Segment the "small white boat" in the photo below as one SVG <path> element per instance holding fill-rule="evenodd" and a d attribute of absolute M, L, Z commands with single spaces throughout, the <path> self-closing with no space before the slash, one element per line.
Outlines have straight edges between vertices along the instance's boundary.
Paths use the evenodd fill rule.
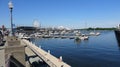
<path fill-rule="evenodd" d="M 40 33 L 35 33 L 35 35 L 34 33 L 35 37 L 40 37 L 44 36 Z"/>
<path fill-rule="evenodd" d="M 98 32 L 97 31 L 96 36 L 100 35 L 100 32 Z"/>
<path fill-rule="evenodd" d="M 19 33 L 18 37 L 22 39 L 28 39 L 29 41 L 30 38 L 27 34 L 23 33 Z"/>
<path fill-rule="evenodd" d="M 95 35 L 95 32 L 91 32 L 88 34 L 92 35 Z"/>
<path fill-rule="evenodd" d="M 100 32 L 95 32 L 97 33 L 93 32 L 88 33 L 93 36 L 97 36 L 100 35 Z"/>
<path fill-rule="evenodd" d="M 51 36 L 49 35 L 44 35 L 43 38 L 51 38 Z"/>
<path fill-rule="evenodd" d="M 77 36 L 80 36 L 81 34 L 81 32 L 77 31 L 79 32 L 75 32 L 76 37 Z"/>
<path fill-rule="evenodd" d="M 74 39 L 76 37 L 72 36 L 69 36 L 69 39 Z"/>
<path fill-rule="evenodd" d="M 89 37 L 84 35 L 80 36 L 79 36 L 74 39 L 77 39 L 84 40 L 88 40 Z"/>

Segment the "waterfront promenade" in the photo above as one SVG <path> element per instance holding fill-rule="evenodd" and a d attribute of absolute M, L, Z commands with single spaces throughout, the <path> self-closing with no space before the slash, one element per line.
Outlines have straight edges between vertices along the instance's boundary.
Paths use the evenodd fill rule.
<path fill-rule="evenodd" d="M 16 38 L 17 37 L 7 37 L 6 40 L 6 42 L 4 46 L 0 46 L 0 61 L 1 59 L 0 63 L 0 67 L 5 67 L 11 65 L 9 64 L 12 60 L 12 63 L 14 60 L 15 65 L 18 66 L 20 66 L 18 65 L 25 67 L 29 67 L 33 65 L 31 65 L 34 61 L 38 61 L 38 60 L 46 63 L 48 66 L 53 67 L 71 67 L 71 66 L 62 61 L 62 56 L 59 60 L 59 58 L 57 58 L 51 54 L 50 55 L 50 51 L 48 52 L 47 52 L 42 49 L 38 47 L 34 44 L 33 43 L 28 41 L 28 40 Z M 28 59 L 25 57 L 29 57 L 32 56 L 36 56 L 39 58 L 35 60 L 35 59 L 30 60 L 30 58 Z"/>
<path fill-rule="evenodd" d="M 3 47 L 0 47 L 0 67 L 5 67 L 5 50 L 3 50 Z"/>

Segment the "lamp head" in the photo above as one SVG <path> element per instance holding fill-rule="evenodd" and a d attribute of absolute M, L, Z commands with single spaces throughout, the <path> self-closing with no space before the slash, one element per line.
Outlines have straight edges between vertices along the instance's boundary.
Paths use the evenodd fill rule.
<path fill-rule="evenodd" d="M 12 9 L 13 9 L 13 5 L 11 1 L 8 3 L 9 8 Z"/>

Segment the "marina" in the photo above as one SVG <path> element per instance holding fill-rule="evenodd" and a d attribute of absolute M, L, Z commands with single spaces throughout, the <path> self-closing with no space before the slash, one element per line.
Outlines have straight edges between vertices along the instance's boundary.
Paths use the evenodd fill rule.
<path fill-rule="evenodd" d="M 74 39 L 78 39 L 85 40 L 89 39 L 89 36 L 99 36 L 100 34 L 100 32 L 96 32 L 92 33 L 89 31 L 91 33 L 81 33 L 80 30 L 70 30 L 62 29 L 64 30 L 58 29 L 57 30 L 51 29 L 52 30 L 46 29 L 41 31 L 41 29 L 37 29 L 37 32 L 36 30 L 32 31 L 30 31 L 34 28 L 30 28 L 32 29 L 28 31 L 26 30 L 27 29 L 27 26 L 26 29 L 25 28 L 22 30 L 25 32 L 21 32 L 18 30 L 19 33 L 16 33 L 18 37 L 23 39 L 36 38 L 60 38 L 64 39 L 65 38 Z"/>
<path fill-rule="evenodd" d="M 59 57 L 61 55 L 63 56 L 63 60 L 69 64 L 73 67 L 80 67 L 78 66 L 85 67 L 115 67 L 113 66 L 118 67 L 120 66 L 119 61 L 120 63 L 120 51 L 119 42 L 118 44 L 115 36 L 114 31 L 109 31 L 105 30 L 107 31 L 100 31 L 101 33 L 101 35 L 96 37 L 97 36 L 90 36 L 89 40 L 81 40 L 67 39 L 63 39 L 59 38 L 55 39 L 54 38 L 48 39 L 41 38 L 43 39 L 37 38 L 32 40 L 32 42 L 36 44 L 38 46 L 40 46 L 46 51 L 50 50 L 51 52 L 51 54 L 56 55 L 54 56 Z"/>
<path fill-rule="evenodd" d="M 2 9 L 0 13 L 0 63 L 0 67 L 120 67 L 120 30 L 119 17 L 120 11 L 118 6 L 120 1 L 112 1 L 114 0 L 108 1 L 96 0 L 92 1 L 86 0 L 75 0 L 77 1 L 69 0 L 71 1 L 63 0 L 46 0 L 48 1 L 40 0 L 34 0 L 36 1 L 31 0 L 27 1 L 28 0 L 0 0 L 0 8 Z M 7 9 L 6 7 L 6 3 L 8 3 Z M 114 25 L 119 24 L 117 27 Z"/>

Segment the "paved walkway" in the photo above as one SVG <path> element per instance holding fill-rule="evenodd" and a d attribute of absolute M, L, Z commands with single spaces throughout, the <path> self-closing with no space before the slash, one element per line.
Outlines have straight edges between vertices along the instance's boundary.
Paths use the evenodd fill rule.
<path fill-rule="evenodd" d="M 4 48 L 0 46 L 0 67 L 5 67 L 5 50 L 3 49 Z"/>

